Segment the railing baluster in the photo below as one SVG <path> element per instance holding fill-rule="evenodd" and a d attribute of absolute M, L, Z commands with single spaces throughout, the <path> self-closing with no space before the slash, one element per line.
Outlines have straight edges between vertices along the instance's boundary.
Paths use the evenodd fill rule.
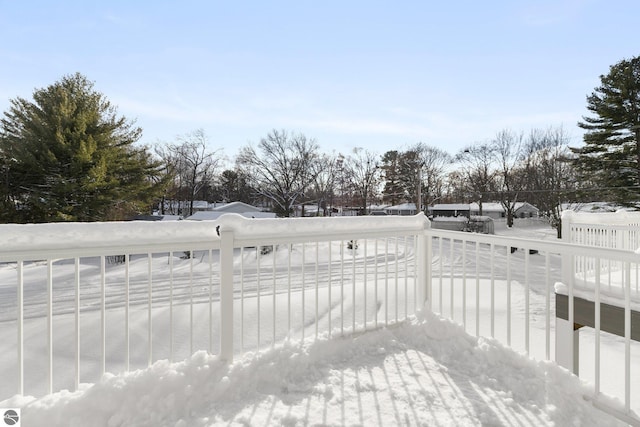
<path fill-rule="evenodd" d="M 17 350 L 18 372 L 18 392 L 20 395 L 24 395 L 24 265 L 22 260 L 17 262 L 17 322 Z"/>
<path fill-rule="evenodd" d="M 449 255 L 450 267 L 450 315 L 452 320 L 455 320 L 454 299 L 454 290 L 455 286 L 454 281 L 455 277 L 454 272 L 454 250 L 455 242 L 452 237 L 450 240 L 450 251 Z"/>
<path fill-rule="evenodd" d="M 101 341 L 102 356 L 101 359 L 101 375 L 104 375 L 106 371 L 106 351 L 107 353 L 106 344 L 106 274 L 105 257 L 103 254 L 100 258 L 100 278 L 101 300 L 100 304 L 101 312 L 101 333 L 100 331 Z"/>
<path fill-rule="evenodd" d="M 301 306 L 301 315 L 302 319 L 301 336 L 304 341 L 305 334 L 305 305 L 306 283 L 306 279 L 305 274 L 306 268 L 306 244 L 302 242 L 302 260 L 301 283 L 302 281 L 301 288 L 301 297 L 302 301 Z"/>
<path fill-rule="evenodd" d="M 74 308 L 75 316 L 75 378 L 74 390 L 78 391 L 80 382 L 80 310 L 80 261 L 79 257 L 75 257 L 74 263 L 75 275 L 74 279 L 75 297 L 75 304 Z"/>
<path fill-rule="evenodd" d="M 366 238 L 364 241 L 364 249 L 363 272 L 363 304 L 364 302 L 363 309 L 363 326 L 365 331 L 367 328 L 367 295 L 368 291 L 367 286 L 368 283 L 367 278 L 367 274 L 368 270 L 367 265 L 367 251 L 368 241 Z"/>
<path fill-rule="evenodd" d="M 189 252 L 190 255 L 189 260 L 189 326 L 189 341 L 190 351 L 189 356 L 193 355 L 194 351 L 193 341 L 194 335 L 194 282 L 193 273 L 195 253 L 192 249 Z"/>
<path fill-rule="evenodd" d="M 209 353 L 213 355 L 213 343 L 214 339 L 213 320 L 213 250 L 209 248 L 208 253 L 209 274 L 208 272 L 209 279 Z"/>
<path fill-rule="evenodd" d="M 463 328 L 466 332 L 467 328 L 466 313 L 467 280 L 466 275 L 466 244 L 467 242 L 464 238 L 461 242 L 462 256 L 462 308 L 463 324 Z"/>
<path fill-rule="evenodd" d="M 511 347 L 511 284 L 511 247 L 506 247 L 506 256 L 507 290 L 507 345 Z"/>
<path fill-rule="evenodd" d="M 274 347 L 276 344 L 276 297 L 277 293 L 276 284 L 276 246 L 274 243 L 271 253 L 273 257 L 273 262 L 271 266 L 272 272 L 271 277 L 273 281 L 273 297 L 272 301 L 273 307 L 273 334 L 271 347 Z"/>
<path fill-rule="evenodd" d="M 418 309 L 418 265 L 420 265 L 426 269 L 427 261 L 430 265 L 433 258 L 433 255 L 431 251 L 431 237 L 425 237 L 421 235 L 415 235 L 413 238 L 413 312 L 415 313 Z M 433 293 L 431 277 L 429 277 L 429 293 L 428 297 L 429 301 L 429 310 L 433 311 Z M 429 267 L 429 270 L 425 270 L 422 279 L 427 281 L 427 275 L 431 275 L 433 273 Z M 424 252 L 418 252 L 419 242 L 421 240 L 425 242 L 424 248 Z M 420 286 L 424 286 L 424 284 L 420 282 Z M 425 247 L 429 244 L 429 248 Z M 419 308 L 422 309 L 422 304 Z"/>
<path fill-rule="evenodd" d="M 530 253 L 529 249 L 525 246 L 525 312 L 525 346 L 526 354 L 529 355 L 530 351 L 530 280 L 529 275 Z"/>
<path fill-rule="evenodd" d="M 333 307 L 332 300 L 332 256 L 333 241 L 328 242 L 329 247 L 328 254 L 328 287 L 327 285 L 328 291 L 328 330 L 329 338 L 333 337 L 332 336 L 332 305 Z"/>
<path fill-rule="evenodd" d="M 389 271 L 389 262 L 388 258 L 389 244 L 389 239 L 388 236 L 385 240 L 385 292 L 384 296 L 385 316 L 385 326 L 388 326 L 388 307 L 389 299 L 388 301 Z"/>
<path fill-rule="evenodd" d="M 174 333 L 173 324 L 174 314 L 173 310 L 174 284 L 174 266 L 173 253 L 172 250 L 169 254 L 169 319 L 169 361 L 173 363 L 174 357 Z"/>
<path fill-rule="evenodd" d="M 629 414 L 631 410 L 630 408 L 631 394 L 630 390 L 631 380 L 631 368 L 630 370 L 631 362 L 631 295 L 630 290 L 631 286 L 630 277 L 630 264 L 625 261 L 625 279 L 623 284 L 624 288 L 624 293 L 625 303 L 624 312 L 625 334 L 624 338 L 625 342 L 625 401 L 625 413 Z"/>
<path fill-rule="evenodd" d="M 240 305 L 240 348 L 241 352 L 244 352 L 245 345 L 244 344 L 244 334 L 245 336 L 244 320 L 245 316 L 244 315 L 245 290 L 244 271 L 245 256 L 244 253 L 245 248 L 241 247 L 240 250 L 240 298 L 241 296 Z M 290 312 L 290 306 L 289 309 Z"/>
<path fill-rule="evenodd" d="M 495 247 L 492 242 L 490 245 L 490 285 L 491 289 L 490 298 L 490 318 L 491 322 L 490 326 L 491 332 L 491 337 L 495 339 L 495 276 L 494 272 L 495 258 Z"/>
<path fill-rule="evenodd" d="M 47 332 L 48 338 L 47 343 L 48 371 L 48 394 L 51 394 L 53 390 L 53 281 L 52 260 L 48 258 L 47 263 Z"/>
<path fill-rule="evenodd" d="M 148 252 L 147 256 L 148 274 L 148 338 L 147 365 L 151 366 L 153 359 L 153 344 L 152 335 L 153 331 L 152 314 L 152 310 L 153 306 L 152 301 L 152 254 Z"/>
<path fill-rule="evenodd" d="M 595 287 L 594 310 L 595 308 L 594 317 L 595 339 L 595 395 L 599 395 L 600 391 L 600 358 L 601 354 L 600 350 L 601 334 L 601 326 L 600 285 L 601 287 L 600 278 L 600 259 L 598 258 L 596 263 L 597 267 L 595 273 Z"/>
<path fill-rule="evenodd" d="M 342 337 L 344 334 L 344 242 L 345 241 L 341 240 L 340 245 L 340 321 L 341 325 L 340 328 Z"/>
<path fill-rule="evenodd" d="M 548 251 L 545 254 L 545 281 L 546 285 L 545 300 L 545 356 L 546 360 L 551 360 L 551 298 L 550 255 Z"/>
<path fill-rule="evenodd" d="M 276 246 L 274 243 L 272 253 L 272 279 L 273 285 L 272 308 L 272 316 L 273 328 L 272 343 L 272 347 L 275 346 L 276 340 L 276 298 L 277 294 L 276 283 Z"/>
<path fill-rule="evenodd" d="M 439 312 L 442 316 L 443 312 L 443 237 L 441 236 L 438 238 L 439 242 Z"/>
<path fill-rule="evenodd" d="M 352 247 L 351 251 L 352 255 L 352 299 L 352 333 L 354 333 L 356 329 L 356 254 L 357 242 L 354 238 L 352 241 Z"/>
<path fill-rule="evenodd" d="M 378 311 L 379 313 L 378 304 L 378 268 L 379 270 L 378 261 L 378 245 L 379 239 L 376 237 L 374 245 L 375 258 L 374 277 L 374 281 L 375 285 L 374 290 L 375 309 L 374 318 L 374 325 L 376 329 L 378 326 Z"/>
<path fill-rule="evenodd" d="M 476 336 L 479 337 L 480 335 L 480 277 L 479 270 L 480 266 L 479 255 L 479 241 L 476 241 L 475 248 L 475 262 L 476 266 L 475 270 L 476 288 L 476 301 L 475 299 L 476 309 L 475 311 L 476 317 L 475 321 L 476 325 Z"/>
<path fill-rule="evenodd" d="M 408 300 L 409 296 L 408 291 L 408 277 L 409 273 L 408 260 L 408 237 L 406 234 L 404 237 L 403 249 L 404 247 L 404 257 L 403 255 L 404 261 L 404 318 L 406 319 L 408 316 Z M 415 299 L 415 291 L 414 293 L 414 301 Z M 365 282 L 366 284 L 366 279 Z"/>
<path fill-rule="evenodd" d="M 256 286 L 257 290 L 256 294 L 257 302 L 257 312 L 256 316 L 257 320 L 257 341 L 256 348 L 258 351 L 260 347 L 261 337 L 261 250 L 260 245 L 257 245 L 255 250 L 256 252 Z"/>
<path fill-rule="evenodd" d="M 398 239 L 396 236 L 394 239 L 394 249 L 395 253 L 394 270 L 394 277 L 395 299 L 394 303 L 395 313 L 395 321 L 397 324 L 399 319 L 398 306 L 398 296 L 399 266 L 399 256 Z"/>
<path fill-rule="evenodd" d="M 130 326 L 129 328 L 130 320 L 130 273 L 129 275 L 130 267 L 130 254 L 125 254 L 125 332 L 125 368 L 126 372 L 130 372 Z"/>

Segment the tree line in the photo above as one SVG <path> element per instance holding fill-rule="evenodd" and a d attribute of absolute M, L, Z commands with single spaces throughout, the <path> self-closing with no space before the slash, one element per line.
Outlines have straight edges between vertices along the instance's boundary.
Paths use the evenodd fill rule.
<path fill-rule="evenodd" d="M 554 226 L 558 226 L 562 203 L 605 201 L 636 208 L 640 189 L 640 56 L 614 64 L 587 99 L 588 116 L 577 124 L 585 130 L 583 146 L 570 147 L 570 138 L 561 126 L 530 130 L 526 133 L 503 129 L 489 140 L 471 143 L 454 155 L 422 142 L 380 154 L 361 147 L 345 153 L 325 153 L 315 139 L 292 131 L 274 129 L 256 143 L 243 146 L 230 164 L 221 149 L 214 149 L 205 132 L 199 129 L 170 141 L 149 146 L 138 144 L 143 131 L 133 121 L 119 115 L 116 108 L 81 74 L 68 75 L 48 87 L 35 90 L 32 99 L 14 98 L 0 121 L 0 222 L 102 221 L 130 219 L 134 214 L 156 211 L 187 216 L 194 212 L 194 201 L 239 201 L 269 208 L 280 216 L 290 216 L 298 206 L 314 206 L 313 213 L 327 216 L 348 209 L 365 215 L 372 206 L 414 202 L 421 210 L 436 203 L 476 203 L 500 202 L 505 210 L 508 223 L 512 223 L 517 202 L 526 201 L 538 207 Z"/>

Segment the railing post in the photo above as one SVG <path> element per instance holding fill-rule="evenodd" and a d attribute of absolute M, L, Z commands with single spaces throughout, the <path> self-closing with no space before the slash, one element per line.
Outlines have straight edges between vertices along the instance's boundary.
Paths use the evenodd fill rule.
<path fill-rule="evenodd" d="M 574 323 L 556 316 L 556 332 L 555 337 L 556 363 L 561 366 L 569 370 L 576 375 L 579 375 L 579 329 L 574 327 Z"/>
<path fill-rule="evenodd" d="M 233 231 L 220 224 L 218 231 L 220 238 L 220 338 L 220 358 L 230 363 L 233 361 L 233 339 L 234 319 L 233 310 L 234 300 L 233 277 L 234 273 L 233 269 L 234 239 Z"/>
<path fill-rule="evenodd" d="M 425 224 L 423 232 L 422 232 L 417 235 L 418 241 L 418 253 L 416 258 L 418 265 L 417 279 L 418 281 L 417 293 L 416 297 L 418 301 L 418 305 L 419 309 L 427 308 L 432 311 L 431 284 L 431 279 L 432 239 L 428 230 L 430 229 L 430 222 L 425 216 Z"/>
<path fill-rule="evenodd" d="M 556 316 L 555 345 L 555 357 L 556 363 L 568 369 L 575 374 L 579 375 L 579 329 L 574 327 L 574 308 L 573 301 L 574 267 L 575 259 L 573 254 L 565 250 L 562 255 L 562 280 L 568 290 L 568 321 Z M 571 228 L 574 212 L 572 211 L 565 211 L 562 215 L 562 240 L 568 243 L 573 243 L 572 239 Z"/>

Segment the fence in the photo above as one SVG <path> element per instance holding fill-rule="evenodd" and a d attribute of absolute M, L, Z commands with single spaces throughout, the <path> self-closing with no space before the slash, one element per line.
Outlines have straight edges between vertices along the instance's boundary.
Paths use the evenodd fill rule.
<path fill-rule="evenodd" d="M 299 338 L 322 334 L 347 334 L 400 321 L 415 312 L 424 292 L 425 274 L 415 254 L 426 254 L 424 229 L 429 223 L 424 217 L 390 218 L 322 218 L 279 220 L 266 219 L 252 220 L 226 215 L 219 221 L 209 222 L 0 225 L 3 246 L 0 250 L 0 334 L 2 345 L 0 369 L 5 380 L 0 385 L 0 398 L 16 393 L 43 394 L 62 389 L 77 389 L 81 382 L 96 382 L 104 372 L 119 372 L 144 367 L 160 359 L 177 360 L 203 348 L 230 361 L 235 354 L 263 347 L 288 337 Z"/>
<path fill-rule="evenodd" d="M 607 262 L 622 262 L 636 270 L 639 256 L 630 250 L 431 229 L 425 216 L 270 219 L 247 219 L 231 215 L 209 222 L 19 225 L 0 225 L 0 305 L 1 371 L 0 400 L 14 393 L 35 395 L 79 387 L 82 382 L 96 382 L 104 372 L 118 372 L 145 367 L 159 359 L 180 360 L 203 348 L 230 361 L 237 354 L 272 345 L 283 339 L 353 334 L 402 321 L 426 304 L 432 310 L 462 323 L 467 331 L 478 336 L 491 336 L 540 360 L 553 360 L 558 349 L 556 329 L 556 282 L 564 282 L 569 297 L 567 321 L 573 324 L 576 315 L 572 297 L 579 283 L 575 274 L 562 277 L 566 256 L 597 259 L 591 269 L 600 277 Z M 640 408 L 637 374 L 630 367 L 640 365 L 629 335 L 622 338 L 624 363 L 610 362 L 608 352 L 606 363 L 620 367 L 625 386 L 621 392 L 607 383 L 612 375 L 601 375 L 600 348 L 616 341 L 601 334 L 597 318 L 593 367 L 585 365 L 579 373 L 594 383 L 593 402 L 625 421 L 639 423 L 632 409 Z M 615 406 L 601 392 L 618 396 L 624 404 Z M 630 297 L 624 311 L 631 314 Z M 570 355 L 587 350 L 584 345 Z"/>

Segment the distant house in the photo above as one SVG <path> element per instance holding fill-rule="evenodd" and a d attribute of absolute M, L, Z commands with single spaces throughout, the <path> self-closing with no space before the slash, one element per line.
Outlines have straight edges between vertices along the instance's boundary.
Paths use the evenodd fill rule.
<path fill-rule="evenodd" d="M 199 211 L 185 219 L 192 220 L 214 220 L 227 213 L 234 213 L 239 214 L 248 218 L 274 218 L 277 216 L 272 212 L 263 212 L 260 208 L 241 202 L 230 202 L 232 203 L 220 204 L 216 207 L 206 211 Z"/>
<path fill-rule="evenodd" d="M 469 204 L 437 204 L 432 207 L 429 210 L 433 217 L 453 217 L 464 216 L 469 218 L 471 214 L 470 209 L 471 209 Z"/>
<path fill-rule="evenodd" d="M 175 221 L 183 219 L 178 215 L 163 215 L 159 214 L 147 215 L 141 214 L 133 217 L 132 220 L 135 221 Z"/>
<path fill-rule="evenodd" d="M 537 218 L 539 215 L 539 209 L 536 207 L 526 202 L 515 202 L 515 218 Z M 506 218 L 506 211 L 501 203 L 490 202 L 482 204 L 482 215 L 492 217 L 490 218 L 497 219 Z M 479 215 L 479 207 L 477 203 L 470 203 L 471 215 Z"/>
<path fill-rule="evenodd" d="M 517 202 L 515 206 L 516 208 L 515 213 L 517 218 L 535 218 L 539 217 L 539 209 L 536 207 L 526 202 Z"/>
<path fill-rule="evenodd" d="M 415 203 L 406 203 L 397 205 L 384 208 L 384 211 L 389 215 L 416 215 L 417 211 Z"/>
<path fill-rule="evenodd" d="M 478 203 L 471 203 L 469 204 L 438 204 L 429 209 L 434 217 L 448 217 L 464 216 L 468 217 L 481 215 Z M 506 218 L 506 212 L 502 203 L 490 202 L 482 203 L 482 215 L 494 219 L 502 219 Z M 539 209 L 532 205 L 526 202 L 517 202 L 515 205 L 515 217 L 520 218 L 537 218 L 539 215 Z"/>

